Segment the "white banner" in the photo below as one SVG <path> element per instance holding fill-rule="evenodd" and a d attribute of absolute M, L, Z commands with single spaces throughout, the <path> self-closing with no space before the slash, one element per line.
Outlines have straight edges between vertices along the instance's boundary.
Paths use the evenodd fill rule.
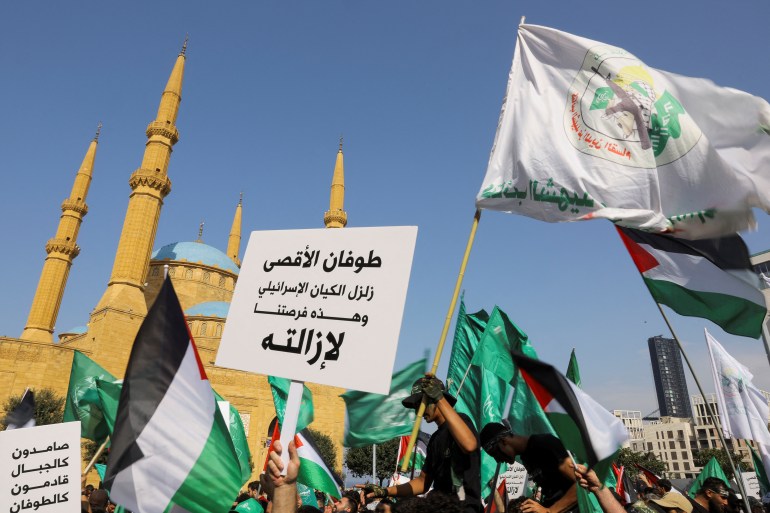
<path fill-rule="evenodd" d="M 292 379 L 382 394 L 388 394 L 397 346 L 417 232 L 417 227 L 379 227 L 255 232 L 251 234 L 231 304 L 215 365 Z"/>
<path fill-rule="evenodd" d="M 45 513 L 71 512 L 80 510 L 80 479 L 81 473 L 80 422 L 69 422 L 0 432 L 0 512 L 20 513 L 25 510 L 38 511 Z"/>
<path fill-rule="evenodd" d="M 686 77 L 651 68 L 626 50 L 545 27 L 520 24 L 507 91 L 487 171 L 475 203 L 481 208 L 513 212 L 551 222 L 605 218 L 631 228 L 672 232 L 683 238 L 702 238 L 733 233 L 754 225 L 751 206 L 770 211 L 770 180 L 765 170 L 770 166 L 770 105 L 764 100 L 734 89 L 719 87 L 708 80 Z"/>
<path fill-rule="evenodd" d="M 761 444 L 770 445 L 770 432 L 767 425 L 770 413 L 767 400 L 757 388 L 752 384 L 753 374 L 743 365 L 735 359 L 712 337 L 708 331 L 704 329 L 708 348 L 712 362 L 712 368 L 719 410 L 719 416 L 723 431 L 726 437 L 753 440 Z"/>

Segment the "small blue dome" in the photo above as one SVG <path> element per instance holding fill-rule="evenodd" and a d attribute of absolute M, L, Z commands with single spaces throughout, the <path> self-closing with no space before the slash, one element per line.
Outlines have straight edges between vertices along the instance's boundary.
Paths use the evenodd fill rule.
<path fill-rule="evenodd" d="M 63 334 L 73 334 L 77 335 L 81 334 L 86 333 L 88 329 L 87 326 L 77 326 L 67 330 L 66 330 L 60 333 Z"/>
<path fill-rule="evenodd" d="M 188 317 L 196 316 L 215 317 L 226 318 L 230 304 L 229 302 L 212 301 L 210 302 L 205 302 L 197 304 L 185 310 L 184 314 Z"/>
<path fill-rule="evenodd" d="M 203 243 L 193 242 L 176 242 L 162 247 L 158 250 L 154 251 L 151 258 L 158 261 L 168 260 L 201 264 L 229 271 L 237 275 L 239 270 L 234 261 L 221 251 L 213 247 Z"/>

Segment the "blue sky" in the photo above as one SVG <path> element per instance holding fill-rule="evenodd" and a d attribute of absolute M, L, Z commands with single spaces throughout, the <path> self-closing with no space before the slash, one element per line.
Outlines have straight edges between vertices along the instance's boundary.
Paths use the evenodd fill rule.
<path fill-rule="evenodd" d="M 161 92 L 186 33 L 190 34 L 182 105 L 177 125 L 181 134 L 168 170 L 173 186 L 163 208 L 155 246 L 196 239 L 199 222 L 205 221 L 204 241 L 223 250 L 240 190 L 244 192 L 244 231 L 322 227 L 339 136 L 344 134 L 348 226 L 418 225 L 419 234 L 396 364 L 398 369 L 436 347 L 472 219 L 475 195 L 483 178 L 509 70 L 519 18 L 626 48 L 654 68 L 701 77 L 770 99 L 767 26 L 770 4 L 761 1 L 648 2 L 636 4 L 511 1 L 329 1 L 281 2 L 16 2 L 5 6 L 0 25 L 0 167 L 5 184 L 0 216 L 2 284 L 0 333 L 17 337 L 22 331 L 43 261 L 45 241 L 53 236 L 64 199 L 99 120 L 104 123 L 85 220 L 78 242 L 82 250 L 73 267 L 56 327 L 82 326 L 107 285 L 129 195 L 128 176 L 140 165 L 147 125 L 154 117 Z M 484 212 L 464 283 L 468 311 L 500 305 L 530 336 L 541 358 L 565 369 L 571 349 L 576 347 L 586 390 L 608 408 L 656 410 L 646 338 L 668 332 L 613 228 L 603 221 L 553 225 L 518 216 Z M 734 355 L 753 368 L 758 385 L 770 390 L 770 374 L 762 342 L 728 336 L 710 322 L 670 315 L 707 389 L 712 389 L 702 331 L 706 325 Z M 745 236 L 752 253 L 770 249 L 767 215 L 757 212 L 760 230 Z"/>

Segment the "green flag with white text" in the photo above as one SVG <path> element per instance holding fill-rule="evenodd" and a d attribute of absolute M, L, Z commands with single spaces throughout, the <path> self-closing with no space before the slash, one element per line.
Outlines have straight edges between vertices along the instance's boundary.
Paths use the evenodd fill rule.
<path fill-rule="evenodd" d="M 268 381 L 270 385 L 275 409 L 279 424 L 283 425 L 283 419 L 287 402 L 291 380 L 272 376 L 268 376 Z M 312 394 L 306 385 L 303 385 L 303 392 L 302 396 L 299 416 L 297 421 L 296 432 L 299 432 L 313 422 L 314 414 Z"/>
<path fill-rule="evenodd" d="M 239 412 L 231 403 L 214 391 L 218 403 L 227 402 L 228 406 L 229 415 L 223 415 L 225 421 L 227 422 L 230 436 L 232 440 L 236 453 L 241 471 L 241 475 L 244 482 L 251 476 L 251 468 L 249 462 L 251 456 L 244 427 Z"/>
<path fill-rule="evenodd" d="M 81 437 L 101 443 L 110 434 L 111 430 L 105 421 L 96 385 L 96 379 L 115 382 L 116 378 L 94 361 L 79 351 L 74 351 L 71 371 L 65 406 L 63 422 L 80 421 L 81 425 Z"/>
<path fill-rule="evenodd" d="M 457 398 L 459 403 L 458 390 L 460 386 L 469 376 L 470 363 L 490 315 L 484 310 L 471 314 L 466 314 L 464 302 L 461 297 L 456 323 L 452 349 L 447 373 L 446 386 L 448 393 Z"/>
<path fill-rule="evenodd" d="M 422 359 L 409 365 L 405 368 L 393 374 L 389 394 L 385 395 L 349 390 L 340 396 L 345 401 L 346 409 L 346 417 L 345 434 L 343 442 L 344 447 L 359 447 L 382 443 L 400 436 L 410 434 L 415 420 L 415 411 L 402 406 L 401 401 L 410 395 L 412 384 L 424 375 L 427 363 L 426 359 Z"/>
<path fill-rule="evenodd" d="M 729 482 L 723 470 L 715 457 L 712 457 L 703 468 L 689 489 L 688 494 L 694 498 L 696 494 L 706 479 L 710 477 L 715 477 L 721 479 L 725 484 L 725 486 L 729 488 Z"/>

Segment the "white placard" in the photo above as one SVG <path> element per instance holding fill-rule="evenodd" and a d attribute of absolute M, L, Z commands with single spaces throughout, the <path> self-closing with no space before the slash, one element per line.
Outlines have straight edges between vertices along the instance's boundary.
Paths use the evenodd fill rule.
<path fill-rule="evenodd" d="M 506 479 L 506 488 L 509 499 L 514 499 L 523 495 L 527 481 L 528 474 L 526 468 L 518 461 L 513 464 L 507 465 L 506 471 L 499 474 L 497 485 L 498 487 L 502 480 Z"/>
<path fill-rule="evenodd" d="M 216 360 L 218 366 L 357 390 L 387 394 L 389 389 L 418 227 L 357 228 L 252 232 L 232 300 Z"/>
<path fill-rule="evenodd" d="M 759 482 L 756 473 L 752 471 L 741 471 L 740 474 L 745 489 L 748 496 L 752 496 L 758 499 L 761 499 L 761 492 Z"/>
<path fill-rule="evenodd" d="M 80 510 L 80 487 L 81 465 L 80 438 L 80 422 L 69 422 L 28 428 L 23 428 L 0 432 L 0 512 L 20 513 L 26 510 L 47 513 L 72 512 Z"/>

